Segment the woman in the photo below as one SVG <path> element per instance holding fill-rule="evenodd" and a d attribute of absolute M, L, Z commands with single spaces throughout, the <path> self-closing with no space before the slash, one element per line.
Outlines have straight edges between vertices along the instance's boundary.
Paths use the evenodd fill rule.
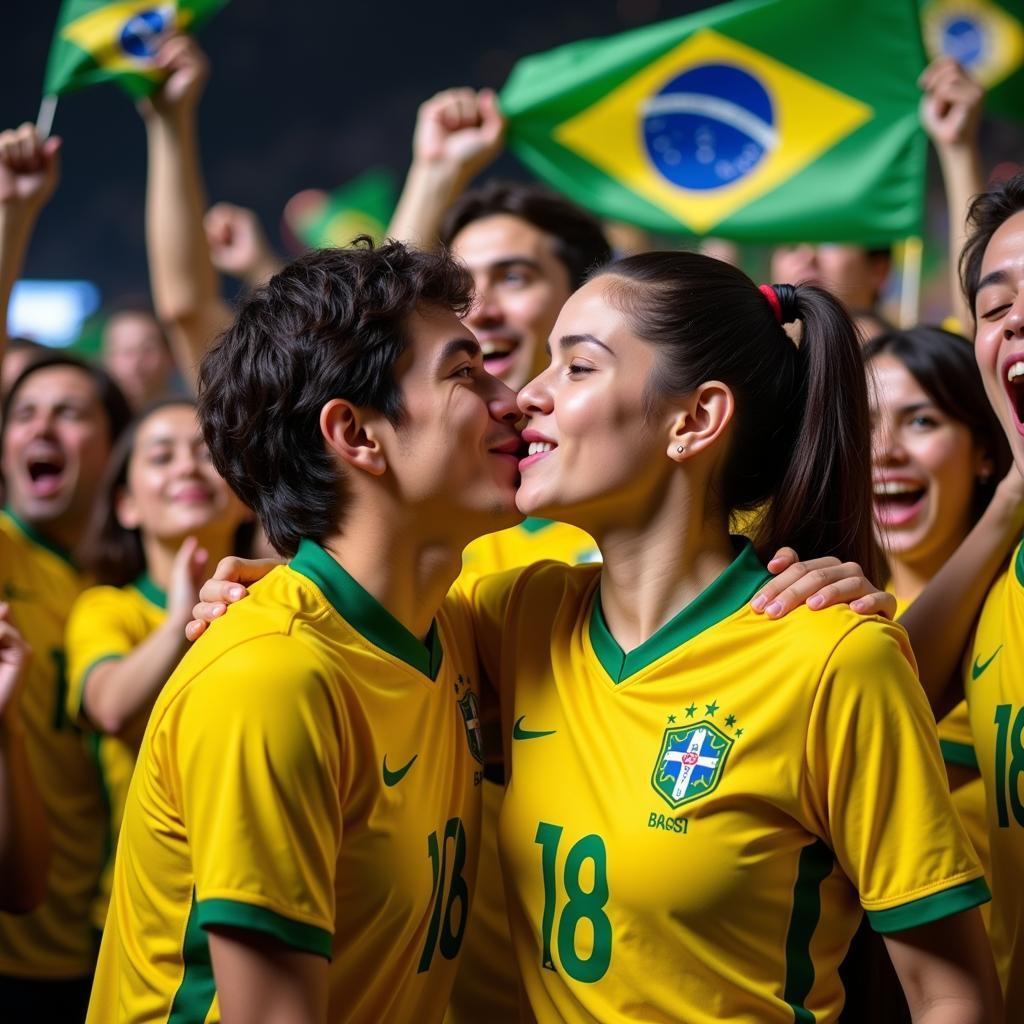
<path fill-rule="evenodd" d="M 750 547 L 734 547 L 725 528 L 731 511 L 769 504 L 756 544 L 771 551 L 781 543 L 872 564 L 867 405 L 856 337 L 835 301 L 814 288 L 781 288 L 764 296 L 734 268 L 683 253 L 641 255 L 612 264 L 571 298 L 554 329 L 552 365 L 520 393 L 530 454 L 521 464 L 520 511 L 570 522 L 596 538 L 605 567 L 542 566 L 479 584 L 472 595 L 485 665 L 502 694 L 509 778 L 499 837 L 510 900 L 511 925 L 527 996 L 537 1020 L 621 1020 L 641 1006 L 675 1020 L 835 1020 L 844 998 L 834 972 L 864 909 L 887 943 L 916 1019 L 927 1020 L 935 1000 L 960 1001 L 962 1020 L 992 1019 L 983 984 L 967 982 L 962 967 L 982 980 L 992 971 L 975 906 L 987 897 L 981 873 L 953 816 L 936 744 L 927 740 L 931 719 L 898 630 L 839 608 L 770 622 L 745 607 L 767 574 Z M 790 343 L 779 323 L 802 319 L 802 347 Z"/>
<path fill-rule="evenodd" d="M 251 516 L 213 467 L 202 439 L 192 401 L 176 397 L 148 407 L 126 430 L 112 456 L 91 552 L 92 570 L 100 584 L 85 591 L 74 605 L 67 625 L 68 709 L 72 719 L 87 724 L 109 804 L 111 853 L 116 842 L 128 787 L 150 707 L 184 650 L 183 633 L 208 559 L 248 550 Z M 94 908 L 93 923 L 101 929 L 105 919 L 113 857 L 109 858 Z"/>
<path fill-rule="evenodd" d="M 678 1020 L 835 1021 L 844 998 L 835 973 L 864 908 L 888 944 L 917 1020 L 990 1021 L 998 1011 L 994 974 L 976 907 L 988 897 L 982 874 L 952 811 L 930 713 L 913 673 L 903 633 L 881 620 L 838 608 L 772 621 L 747 605 L 768 576 L 753 547 L 728 536 L 730 513 L 764 507 L 755 542 L 760 550 L 774 551 L 781 542 L 873 566 L 868 409 L 860 353 L 851 323 L 834 299 L 812 287 L 759 291 L 736 269 L 693 253 L 650 253 L 615 262 L 571 297 L 552 332 L 552 364 L 519 395 L 528 422 L 518 505 L 523 513 L 570 522 L 596 538 L 605 565 L 571 567 L 547 562 L 468 586 L 484 668 L 501 695 L 508 786 L 499 836 L 517 958 L 531 1012 L 538 1021 Z M 804 340 L 797 350 L 780 325 L 798 316 Z"/>

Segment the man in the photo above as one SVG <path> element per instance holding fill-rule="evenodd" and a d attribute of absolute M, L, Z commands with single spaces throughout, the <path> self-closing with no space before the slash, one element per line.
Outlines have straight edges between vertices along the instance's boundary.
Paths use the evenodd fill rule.
<path fill-rule="evenodd" d="M 55 352 L 35 359 L 14 381 L 6 397 L 0 427 L 0 461 L 9 507 L 0 517 L 0 598 L 10 603 L 12 618 L 33 653 L 20 699 L 26 755 L 46 812 L 53 855 L 45 898 L 37 910 L 22 916 L 0 913 L 0 1005 L 11 1020 L 81 1021 L 96 951 L 88 911 L 104 856 L 105 811 L 97 775 L 78 733 L 64 715 L 63 632 L 70 606 L 86 583 L 69 554 L 82 542 L 112 443 L 130 415 L 125 400 L 105 372 Z M 22 263 L 37 216 L 57 183 L 57 138 L 41 143 L 32 124 L 0 134 L 0 354 L 4 352 L 7 300 Z"/>
<path fill-rule="evenodd" d="M 135 411 L 141 410 L 153 401 L 169 393 L 174 386 L 175 366 L 166 337 L 152 310 L 145 301 L 126 299 L 114 305 L 107 317 L 102 334 L 101 360 L 105 369 L 117 383 Z"/>
<path fill-rule="evenodd" d="M 472 538 L 516 522 L 514 496 L 520 444 L 514 394 L 485 372 L 479 344 L 451 311 L 469 305 L 469 277 L 448 256 L 420 253 L 392 244 L 313 252 L 291 264 L 250 297 L 202 367 L 200 417 L 217 470 L 256 512 L 275 548 L 293 559 L 253 588 L 249 599 L 194 646 L 167 683 L 150 718 L 125 812 L 110 907 L 88 1018 L 94 1024 L 133 1019 L 212 1019 L 238 1020 L 390 1022 L 439 1020 L 446 1006 L 465 929 L 479 843 L 479 793 L 483 764 L 479 690 L 471 625 L 445 596 L 459 570 L 461 551 Z"/>

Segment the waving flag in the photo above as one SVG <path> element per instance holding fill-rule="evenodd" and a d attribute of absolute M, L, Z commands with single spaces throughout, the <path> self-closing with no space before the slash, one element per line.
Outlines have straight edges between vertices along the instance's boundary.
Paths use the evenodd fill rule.
<path fill-rule="evenodd" d="M 300 193 L 303 203 L 290 203 L 285 215 L 291 229 L 304 244 L 313 248 L 349 245 L 356 236 L 366 233 L 378 241 L 384 237 L 397 200 L 397 189 L 394 177 L 389 171 L 374 169 L 366 172 L 330 193 Z"/>
<path fill-rule="evenodd" d="M 921 7 L 922 25 L 926 45 L 930 56 L 946 55 L 954 57 L 987 89 L 985 109 L 998 113 L 1024 119 L 1024 3 L 1001 0 L 923 0 Z"/>
<path fill-rule="evenodd" d="M 819 0 L 743 0 L 605 39 L 579 42 L 520 61 L 500 95 L 501 106 L 509 119 L 509 145 L 540 177 L 594 212 L 661 232 L 716 236 L 743 241 L 834 240 L 880 243 L 918 232 L 923 204 L 926 146 L 918 119 L 919 91 L 915 81 L 925 65 L 916 0 L 862 0 L 852 5 Z"/>
<path fill-rule="evenodd" d="M 145 96 L 155 90 L 163 75 L 155 66 L 154 58 L 162 40 L 169 31 L 194 31 L 225 5 L 228 0 L 182 0 L 161 3 L 149 0 L 63 0 L 45 74 L 44 95 L 55 96 L 102 82 L 115 81 L 133 96 Z"/>

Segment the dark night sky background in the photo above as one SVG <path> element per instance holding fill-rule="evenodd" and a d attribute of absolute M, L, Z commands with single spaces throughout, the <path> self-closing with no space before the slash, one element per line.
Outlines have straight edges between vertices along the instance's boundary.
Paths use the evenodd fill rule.
<path fill-rule="evenodd" d="M 370 166 L 389 167 L 401 177 L 407 168 L 416 109 L 421 100 L 450 85 L 501 86 L 517 57 L 584 37 L 605 34 L 709 6 L 697 0 L 524 0 L 508 6 L 452 0 L 436 4 L 343 2 L 320 0 L 234 0 L 200 32 L 200 41 L 212 58 L 213 73 L 199 113 L 202 159 L 210 201 L 228 200 L 257 209 L 273 243 L 280 245 L 279 221 L 285 201 L 303 188 L 334 188 Z M 89 278 L 99 285 L 105 301 L 124 293 L 147 291 L 143 230 L 145 143 L 143 127 L 129 98 L 113 85 L 104 85 L 61 98 L 53 131 L 64 138 L 62 183 L 40 220 L 25 270 L 26 277 Z M 5 4 L 0 50 L 0 128 L 36 117 L 43 72 L 59 4 L 54 0 Z M 496 167 L 504 176 L 526 176 L 518 162 L 506 155 Z"/>
<path fill-rule="evenodd" d="M 304 188 L 334 188 L 370 166 L 388 166 L 400 177 L 406 170 L 417 104 L 449 85 L 501 86 L 517 58 L 583 37 L 608 34 L 709 6 L 706 0 L 520 0 L 511 6 L 456 0 L 430 5 L 303 0 L 235 0 L 202 31 L 200 39 L 213 61 L 213 75 L 199 113 L 202 157 L 210 201 L 228 200 L 257 209 L 273 243 L 280 246 L 280 214 L 287 199 Z M 58 192 L 42 215 L 25 269 L 27 277 L 88 278 L 99 284 L 104 300 L 147 290 L 143 230 L 145 151 L 143 128 L 130 100 L 113 85 L 105 85 L 61 98 L 54 130 L 64 138 L 63 179 Z M 57 0 L 7 1 L 0 40 L 0 128 L 36 117 L 43 72 L 59 4 Z M 1021 159 L 1024 130 L 1004 123 L 985 127 L 986 165 Z M 496 174 L 525 177 L 525 171 L 507 155 L 495 167 Z M 942 237 L 941 203 L 933 196 L 932 233 Z"/>

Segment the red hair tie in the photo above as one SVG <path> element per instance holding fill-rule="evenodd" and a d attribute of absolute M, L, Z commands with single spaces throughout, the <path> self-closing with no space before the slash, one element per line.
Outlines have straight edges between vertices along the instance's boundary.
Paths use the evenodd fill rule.
<path fill-rule="evenodd" d="M 780 301 L 773 287 L 767 284 L 762 284 L 758 286 L 760 292 L 764 295 L 772 309 L 773 313 L 778 324 L 782 325 L 782 313 Z"/>

